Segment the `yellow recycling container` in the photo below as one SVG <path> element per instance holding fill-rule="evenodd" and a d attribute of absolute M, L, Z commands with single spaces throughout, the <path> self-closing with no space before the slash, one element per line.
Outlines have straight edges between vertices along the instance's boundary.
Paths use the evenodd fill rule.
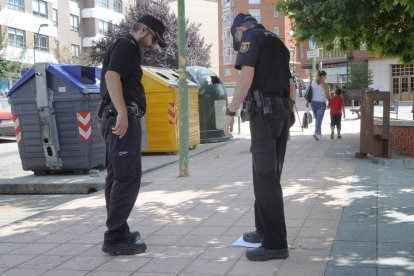
<path fill-rule="evenodd" d="M 145 125 L 146 131 L 143 130 L 143 135 L 146 135 L 146 147 L 142 148 L 142 152 L 163 153 L 177 153 L 179 150 L 179 126 L 178 117 L 179 103 L 178 74 L 171 69 L 143 66 L 143 72 L 142 83 L 145 89 L 147 105 L 147 111 L 145 117 Z M 189 144 L 190 148 L 194 148 L 200 144 L 199 107 L 198 94 L 199 96 L 199 89 L 198 85 L 188 80 L 189 116 Z"/>

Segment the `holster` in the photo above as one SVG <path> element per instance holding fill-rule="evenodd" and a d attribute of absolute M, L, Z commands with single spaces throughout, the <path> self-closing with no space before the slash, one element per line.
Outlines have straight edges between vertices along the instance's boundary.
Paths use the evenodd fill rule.
<path fill-rule="evenodd" d="M 101 119 L 103 112 L 104 108 L 106 104 L 104 100 L 102 101 L 101 102 L 99 106 L 98 111 L 97 115 L 99 119 L 100 117 Z"/>
<path fill-rule="evenodd" d="M 254 114 L 255 110 L 255 105 L 252 93 L 252 91 L 249 91 L 248 94 L 243 102 L 242 109 L 240 113 L 240 116 L 243 122 L 248 121 L 250 121 L 252 115 Z"/>
<path fill-rule="evenodd" d="M 108 121 L 108 125 L 111 127 L 113 127 L 116 125 L 117 115 L 118 114 L 115 107 L 114 106 L 111 101 L 111 103 L 103 107 L 103 114 L 104 112 Z"/>
<path fill-rule="evenodd" d="M 242 109 L 240 113 L 240 116 L 242 120 L 242 122 L 250 121 L 251 115 L 245 110 L 247 109 Z"/>
<path fill-rule="evenodd" d="M 102 100 L 99 106 L 97 115 L 98 115 L 99 118 L 101 118 L 103 113 L 107 111 L 109 105 L 113 106 L 112 105 L 112 103 L 107 101 L 107 100 L 103 99 L 105 100 Z"/>
<path fill-rule="evenodd" d="M 288 112 L 293 112 L 294 110 L 294 104 L 293 100 L 289 97 L 285 97 L 287 98 L 282 98 L 284 99 L 284 103 L 285 107 L 290 111 Z"/>

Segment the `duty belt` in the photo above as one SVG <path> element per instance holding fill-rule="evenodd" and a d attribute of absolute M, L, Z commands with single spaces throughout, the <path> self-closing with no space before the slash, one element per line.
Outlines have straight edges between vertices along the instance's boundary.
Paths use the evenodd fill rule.
<path fill-rule="evenodd" d="M 145 113 L 140 107 L 136 106 L 127 106 L 127 111 L 129 116 L 130 115 L 142 117 L 144 114 Z"/>
<path fill-rule="evenodd" d="M 272 103 L 275 104 L 285 104 L 286 100 L 286 98 L 270 94 L 263 94 L 263 97 L 267 97 L 271 98 Z"/>
<path fill-rule="evenodd" d="M 145 111 L 138 106 L 126 106 L 127 110 L 127 114 L 133 116 L 137 116 L 142 117 L 145 113 Z M 103 113 L 111 112 L 112 113 L 116 114 L 116 110 L 114 106 L 110 104 L 111 105 L 106 105 L 103 109 Z"/>

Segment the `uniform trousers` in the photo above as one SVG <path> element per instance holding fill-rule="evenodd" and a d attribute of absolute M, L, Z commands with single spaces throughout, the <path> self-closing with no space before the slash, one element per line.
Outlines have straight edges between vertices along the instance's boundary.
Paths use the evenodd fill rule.
<path fill-rule="evenodd" d="M 276 104 L 272 103 L 272 115 L 263 115 L 263 112 L 259 111 L 252 115 L 250 122 L 251 140 L 251 146 L 253 173 L 253 180 L 255 199 L 254 207 L 255 213 L 255 221 L 256 231 L 264 237 L 262 246 L 267 249 L 283 249 L 287 248 L 287 236 L 284 212 L 284 208 L 282 188 L 280 182 L 287 144 L 289 129 L 289 110 L 282 104 Z"/>
<path fill-rule="evenodd" d="M 105 191 L 105 195 L 107 215 L 107 230 L 104 235 L 104 242 L 108 244 L 114 244 L 124 242 L 128 239 L 130 232 L 127 220 L 136 201 L 139 192 L 141 180 L 141 128 L 140 119 L 136 116 L 128 116 L 128 128 L 125 136 L 121 139 L 116 135 L 113 134 L 109 121 L 114 121 L 114 118 L 104 113 L 100 121 L 100 129 L 105 141 L 107 157 L 107 171 Z"/>

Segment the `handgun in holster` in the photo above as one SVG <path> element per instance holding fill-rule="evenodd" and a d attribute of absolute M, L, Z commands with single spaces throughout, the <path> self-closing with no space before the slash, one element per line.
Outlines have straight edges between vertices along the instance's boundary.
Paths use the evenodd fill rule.
<path fill-rule="evenodd" d="M 111 102 L 107 108 L 107 115 L 106 115 L 108 119 L 108 123 L 110 127 L 114 127 L 116 125 L 117 115 L 118 115 L 117 111 L 115 107 Z"/>
<path fill-rule="evenodd" d="M 255 108 L 253 100 L 253 96 L 251 91 L 249 91 L 248 95 L 247 95 L 245 100 L 243 102 L 242 111 L 241 109 L 240 116 L 243 122 L 248 121 L 250 121 L 251 115 L 255 112 Z"/>
<path fill-rule="evenodd" d="M 99 119 L 100 118 L 101 118 L 104 111 L 104 109 L 106 105 L 106 101 L 104 100 L 102 100 L 99 106 L 97 115 Z"/>
<path fill-rule="evenodd" d="M 256 108 L 256 110 L 261 111 L 263 109 L 264 105 L 264 101 L 263 97 L 262 92 L 256 89 L 257 90 L 253 90 L 253 97 L 255 102 Z"/>
<path fill-rule="evenodd" d="M 115 116 L 117 115 L 116 110 L 114 106 L 110 100 L 104 99 L 103 99 L 100 104 L 98 109 L 98 113 L 97 114 L 100 119 L 105 111 L 107 114 L 107 118 L 109 115 L 113 115 Z"/>
<path fill-rule="evenodd" d="M 253 90 L 253 97 L 255 102 L 256 110 L 258 111 L 262 111 L 263 113 L 263 115 L 271 115 L 272 113 L 272 102 L 270 97 L 264 97 L 262 92 L 261 91 L 256 89 L 257 90 Z"/>
<path fill-rule="evenodd" d="M 106 117 L 108 121 L 109 126 L 111 127 L 115 126 L 116 123 L 117 113 L 116 109 L 112 103 L 113 102 L 108 102 L 107 100 L 103 100 L 100 105 L 98 111 L 98 117 L 101 118 L 104 112 L 105 114 L 106 112 Z"/>

